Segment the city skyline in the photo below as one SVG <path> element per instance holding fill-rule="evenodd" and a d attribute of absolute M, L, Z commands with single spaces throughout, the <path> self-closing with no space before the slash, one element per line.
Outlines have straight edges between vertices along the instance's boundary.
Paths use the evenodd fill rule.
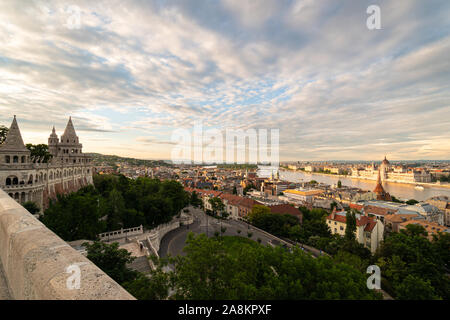
<path fill-rule="evenodd" d="M 16 113 L 25 143 L 46 143 L 53 124 L 61 134 L 70 115 L 86 151 L 144 159 L 169 159 L 172 148 L 171 135 L 177 129 L 192 129 L 196 120 L 201 120 L 206 129 L 280 129 L 280 161 L 356 160 L 381 161 L 386 154 L 389 160 L 450 160 L 450 120 L 443 115 L 450 114 L 450 63 L 448 59 L 450 44 L 448 11 L 450 4 L 444 1 L 377 2 L 381 10 L 381 30 L 369 30 L 366 25 L 368 1 L 352 2 L 266 1 L 267 6 L 257 6 L 254 2 L 228 1 L 216 2 L 168 1 L 128 2 L 125 11 L 119 2 L 103 1 L 93 4 L 87 1 L 77 1 L 75 6 L 69 1 L 33 1 L 22 11 L 20 2 L 6 1 L 0 4 L 0 37 L 4 44 L 0 50 L 0 124 L 8 127 Z M 73 15 L 80 9 L 79 22 Z"/>

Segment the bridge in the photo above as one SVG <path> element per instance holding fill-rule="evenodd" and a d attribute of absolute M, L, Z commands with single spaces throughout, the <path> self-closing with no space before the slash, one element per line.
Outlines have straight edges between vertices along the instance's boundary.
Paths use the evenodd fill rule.
<path fill-rule="evenodd" d="M 136 299 L 94 264 L 80 253 L 69 245 L 50 230 L 2 190 L 0 190 L 0 299 L 21 300 L 134 300 Z M 80 285 L 75 287 L 68 285 L 73 274 L 70 270 L 75 265 L 79 271 Z"/>

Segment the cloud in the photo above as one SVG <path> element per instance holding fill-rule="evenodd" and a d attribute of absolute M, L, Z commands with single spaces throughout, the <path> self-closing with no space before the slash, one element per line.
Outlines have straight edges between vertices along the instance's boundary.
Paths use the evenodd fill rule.
<path fill-rule="evenodd" d="M 0 123 L 9 124 L 13 114 L 17 114 L 21 127 L 28 132 L 49 132 L 53 124 L 63 128 L 69 115 L 73 116 L 80 138 L 86 140 L 85 148 L 105 148 L 119 153 L 168 158 L 171 150 L 157 149 L 158 141 L 164 145 L 173 130 L 192 127 L 200 119 L 205 127 L 223 129 L 280 128 L 281 159 L 377 159 L 388 153 L 403 158 L 450 159 L 450 139 L 448 114 L 450 110 L 450 69 L 449 2 L 444 0 L 418 1 L 380 1 L 382 29 L 370 31 L 366 27 L 368 1 L 265 0 L 215 1 L 198 0 L 134 1 L 76 1 L 81 13 L 79 30 L 68 28 L 73 1 L 28 1 L 27 5 L 13 0 L 7 0 L 0 3 L 0 106 Z M 155 145 L 156 150 L 140 149 L 139 144 Z"/>

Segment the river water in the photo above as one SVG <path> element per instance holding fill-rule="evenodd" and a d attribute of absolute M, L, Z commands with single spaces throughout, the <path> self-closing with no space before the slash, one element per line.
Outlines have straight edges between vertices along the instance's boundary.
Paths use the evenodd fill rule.
<path fill-rule="evenodd" d="M 330 185 L 336 184 L 340 179 L 342 185 L 346 186 L 359 188 L 365 191 L 373 191 L 376 185 L 376 181 L 368 180 L 353 179 L 348 177 L 339 177 L 330 175 L 310 174 L 310 173 L 287 171 L 280 171 L 280 179 L 291 182 L 307 182 L 311 180 L 315 180 L 318 182 Z M 383 186 L 386 191 L 398 199 L 406 200 L 415 199 L 419 201 L 423 201 L 435 196 L 447 196 L 450 198 L 450 188 L 431 187 L 425 186 L 423 191 L 415 189 L 415 185 L 409 184 L 387 182 L 383 182 Z"/>

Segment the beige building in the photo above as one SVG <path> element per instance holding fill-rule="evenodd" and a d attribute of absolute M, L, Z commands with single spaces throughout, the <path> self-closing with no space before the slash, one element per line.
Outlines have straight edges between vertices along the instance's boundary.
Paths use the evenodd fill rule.
<path fill-rule="evenodd" d="M 440 225 L 436 223 L 422 220 L 411 220 L 400 223 L 399 228 L 399 230 L 406 229 L 406 225 L 412 224 L 419 225 L 425 228 L 425 229 L 428 233 L 428 239 L 431 240 L 433 239 L 433 235 L 437 235 L 438 233 L 445 232 L 449 232 L 450 230 L 446 227 Z"/>
<path fill-rule="evenodd" d="M 34 202 L 42 209 L 46 208 L 50 199 L 56 198 L 56 195 L 75 191 L 82 187 L 93 183 L 92 172 L 93 168 L 90 157 L 82 153 L 82 147 L 76 134 L 71 118 L 68 123 L 64 133 L 59 140 L 54 128 L 48 140 L 48 147 L 52 157 L 46 164 L 41 158 L 33 158 L 30 151 L 25 147 L 15 115 L 5 141 L 0 146 L 0 187 L 12 198 L 21 203 L 30 201 Z"/>
<path fill-rule="evenodd" d="M 426 170 L 410 169 L 409 170 L 401 166 L 392 167 L 390 163 L 385 157 L 381 164 L 380 164 L 378 168 L 373 164 L 367 167 L 363 168 L 352 168 L 352 177 L 358 177 L 368 179 L 377 179 L 378 171 L 381 173 L 381 180 L 384 181 L 398 182 L 411 183 L 427 183 L 431 182 L 431 176 L 430 172 Z"/>

